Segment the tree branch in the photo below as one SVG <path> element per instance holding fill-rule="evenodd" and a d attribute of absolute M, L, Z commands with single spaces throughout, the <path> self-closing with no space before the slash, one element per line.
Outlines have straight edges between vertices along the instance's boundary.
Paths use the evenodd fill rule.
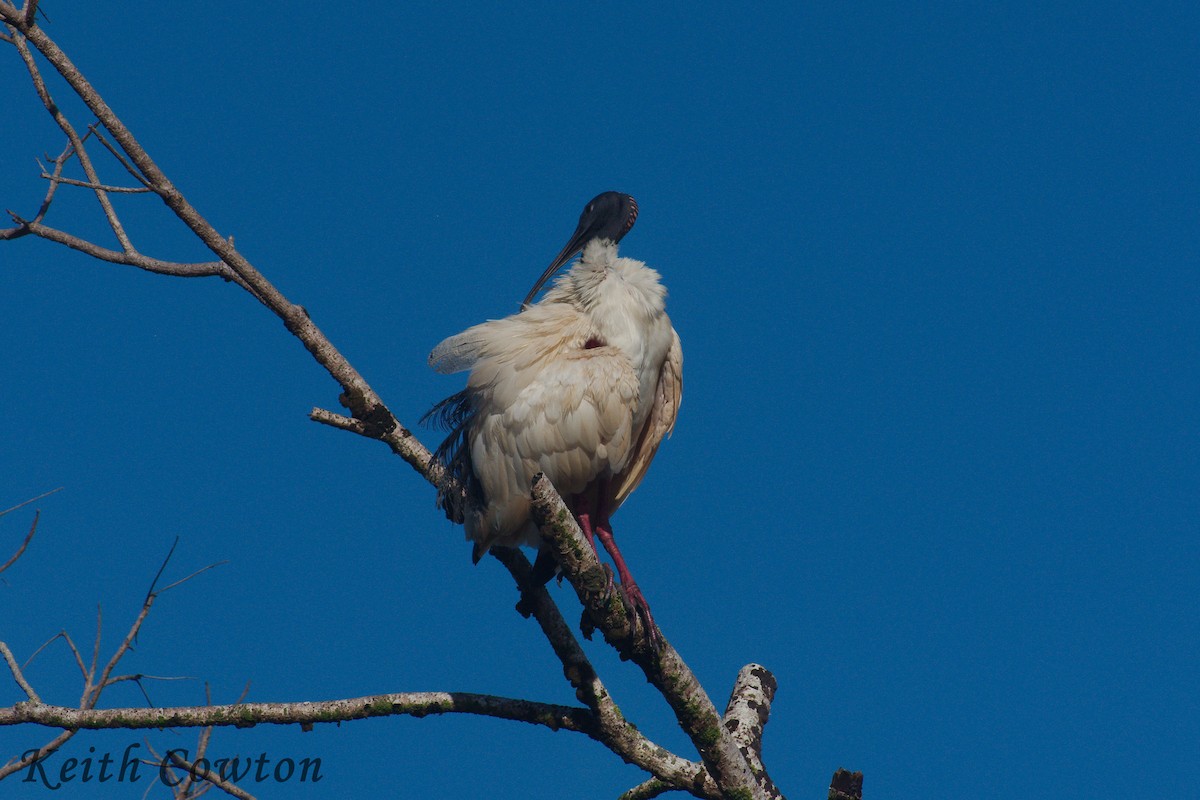
<path fill-rule="evenodd" d="M 736 680 L 723 718 L 725 727 L 730 733 L 751 770 L 760 788 L 769 796 L 780 796 L 780 791 L 769 776 L 764 765 L 762 755 L 763 734 L 777 687 L 777 682 L 772 673 L 763 666 L 752 663 L 742 667 Z"/>
<path fill-rule="evenodd" d="M 31 701 L 36 704 L 41 704 L 40 698 L 25 678 L 11 651 L 5 642 L 0 642 L 0 654 L 4 659 L 9 668 L 14 680 Z"/>
<path fill-rule="evenodd" d="M 102 191 L 108 193 L 147 193 L 153 191 L 149 188 L 143 186 L 139 187 L 125 187 L 102 184 L 98 184 L 62 177 L 43 171 L 40 176 L 45 179 L 63 184 Z"/>
<path fill-rule="evenodd" d="M 655 778 L 651 778 L 619 795 L 618 800 L 649 800 L 671 791 L 678 791 L 678 788 Z"/>
<path fill-rule="evenodd" d="M 126 252 L 109 249 L 60 230 L 42 224 L 33 220 L 27 221 L 9 211 L 17 226 L 0 232 L 0 237 L 13 239 L 28 235 L 33 235 L 65 246 L 103 261 L 131 266 L 150 272 L 178 277 L 205 277 L 218 276 L 230 281 L 241 283 L 240 277 L 222 262 L 207 262 L 187 263 L 166 261 L 146 256 L 135 251 Z"/>
<path fill-rule="evenodd" d="M 0 574 L 6 570 L 21 557 L 27 548 L 35 534 L 40 515 L 40 511 L 36 511 L 29 530 L 22 542 L 10 558 L 2 564 L 0 564 Z"/>
<path fill-rule="evenodd" d="M 195 797 L 189 793 L 192 777 L 198 773 L 195 763 L 185 760 L 174 749 L 167 753 L 168 759 L 172 764 L 186 771 L 186 775 L 178 789 L 176 797 L 180 798 Z M 254 796 L 232 783 L 212 774 L 212 770 L 204 770 L 202 779 L 232 797 L 242 800 L 255 800 Z M 195 757 L 198 762 L 203 756 L 202 752 Z"/>
<path fill-rule="evenodd" d="M 862 800 L 862 794 L 863 772 L 852 772 L 842 769 L 837 769 L 833 775 L 828 795 L 828 800 Z"/>
<path fill-rule="evenodd" d="M 34 24 L 33 14 L 25 14 L 20 25 L 10 20 L 10 29 L 13 33 L 14 43 L 24 62 L 34 84 L 35 90 L 56 123 L 67 136 L 94 191 L 109 224 L 122 248 L 126 252 L 132 252 L 134 248 L 118 218 L 105 190 L 99 188 L 102 184 L 77 132 L 52 98 L 25 41 L 29 31 L 41 32 Z M 17 35 L 15 31 L 18 27 L 26 36 Z M 0 13 L 5 13 L 1 8 Z"/>
<path fill-rule="evenodd" d="M 562 570 L 574 588 L 581 602 L 607 640 L 622 656 L 635 662 L 672 708 L 681 727 L 696 747 L 707 770 L 724 796 L 734 796 L 754 786 L 755 797 L 772 797 L 757 782 L 747 762 L 700 683 L 674 648 L 663 638 L 660 646 L 656 647 L 636 616 L 628 613 L 618 592 L 605 592 L 608 579 L 592 547 L 588 544 L 568 508 L 545 476 L 540 474 L 533 480 L 531 511 L 546 542 L 553 548 Z"/>
<path fill-rule="evenodd" d="M 597 724 L 596 738 L 628 763 L 632 763 L 670 784 L 687 790 L 700 797 L 720 798 L 720 790 L 703 765 L 686 760 L 648 740 L 625 719 L 597 674 L 545 587 L 530 580 L 532 569 L 527 558 L 516 548 L 494 548 L 490 551 L 512 574 L 523 596 L 517 610 L 535 618 L 563 665 L 565 676 L 575 689 L 577 698 L 591 709 Z"/>
<path fill-rule="evenodd" d="M 297 724 L 336 723 L 359 719 L 403 715 L 418 717 L 440 714 L 465 713 L 523 722 L 592 735 L 596 727 L 588 709 L 487 695 L 455 692 L 407 692 L 316 702 L 242 703 L 232 705 L 212 706 L 93 709 L 50 705 L 31 700 L 0 709 L 0 727 L 29 723 L 68 730 L 91 729 L 139 729 L 173 727 L 183 728 L 232 726 L 242 728 L 262 724 Z M 8 649 L 0 642 L 0 653 Z"/>

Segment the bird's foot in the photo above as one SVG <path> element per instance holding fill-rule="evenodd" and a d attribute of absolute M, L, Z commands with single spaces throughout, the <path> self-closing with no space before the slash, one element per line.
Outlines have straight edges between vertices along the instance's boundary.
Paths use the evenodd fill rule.
<path fill-rule="evenodd" d="M 627 608 L 632 616 L 636 616 L 642 625 L 653 649 L 658 650 L 662 648 L 664 642 L 660 631 L 653 618 L 648 604 L 639 587 L 632 580 L 624 581 L 620 584 L 622 595 Z"/>
<path fill-rule="evenodd" d="M 603 591 L 602 598 L 606 601 L 612 596 L 616 588 L 613 570 L 608 564 L 601 562 L 601 565 L 606 575 L 606 584 Z"/>

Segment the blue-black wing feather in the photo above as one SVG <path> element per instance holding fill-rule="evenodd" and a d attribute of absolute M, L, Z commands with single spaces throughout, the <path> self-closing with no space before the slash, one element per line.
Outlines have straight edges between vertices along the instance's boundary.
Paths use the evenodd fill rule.
<path fill-rule="evenodd" d="M 445 477 L 438 487 L 437 507 L 444 510 L 449 521 L 461 524 L 464 520 L 468 505 L 483 506 L 482 486 L 474 471 L 470 453 L 469 435 L 478 407 L 477 396 L 469 390 L 464 390 L 446 398 L 435 405 L 421 419 L 422 425 L 440 428 L 449 432 L 447 436 L 435 451 L 434 456 L 443 465 Z"/>

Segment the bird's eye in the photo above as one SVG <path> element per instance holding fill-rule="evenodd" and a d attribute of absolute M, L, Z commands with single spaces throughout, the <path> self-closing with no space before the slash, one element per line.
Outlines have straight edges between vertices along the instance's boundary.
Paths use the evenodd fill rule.
<path fill-rule="evenodd" d="M 590 203 L 587 207 L 586 212 L 590 213 L 594 212 L 594 207 L 595 209 L 594 203 Z"/>

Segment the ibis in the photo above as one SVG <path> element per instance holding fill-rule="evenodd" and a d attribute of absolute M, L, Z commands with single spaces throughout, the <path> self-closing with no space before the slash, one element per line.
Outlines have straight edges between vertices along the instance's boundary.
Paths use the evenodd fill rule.
<path fill-rule="evenodd" d="M 658 273 L 642 262 L 618 255 L 618 244 L 634 225 L 639 207 L 630 195 L 610 191 L 598 195 L 584 208 L 574 234 L 533 285 L 518 314 L 478 324 L 439 343 L 428 358 L 433 369 L 444 374 L 470 370 L 466 388 L 437 404 L 426 416 L 450 431 L 436 454 L 454 480 L 439 491 L 439 503 L 452 521 L 463 523 L 476 561 L 493 546 L 540 545 L 540 535 L 530 515 L 530 485 L 537 472 L 544 473 L 567 503 L 594 550 L 598 539 L 615 564 L 623 597 L 653 638 L 659 636 L 648 606 L 614 540 L 610 518 L 642 480 L 663 438 L 672 431 L 682 396 L 682 353 L 680 341 L 665 311 L 666 290 Z M 542 286 L 579 254 L 538 302 L 533 302 Z"/>

